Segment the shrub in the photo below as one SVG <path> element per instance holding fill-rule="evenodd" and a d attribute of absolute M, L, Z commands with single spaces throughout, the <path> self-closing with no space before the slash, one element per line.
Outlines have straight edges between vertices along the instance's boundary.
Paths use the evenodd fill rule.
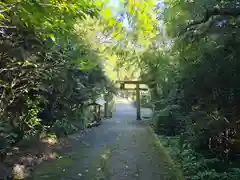
<path fill-rule="evenodd" d="M 229 179 L 238 180 L 240 177 L 240 171 L 239 164 L 235 164 L 234 167 L 218 158 L 207 158 L 200 154 L 196 152 L 192 149 L 190 144 L 181 144 L 180 137 L 172 137 L 160 136 L 161 141 L 164 146 L 168 149 L 171 156 L 174 160 L 180 167 L 184 173 L 185 179 L 192 180 L 206 180 L 204 179 L 213 180 L 220 180 L 218 179 L 229 180 Z"/>

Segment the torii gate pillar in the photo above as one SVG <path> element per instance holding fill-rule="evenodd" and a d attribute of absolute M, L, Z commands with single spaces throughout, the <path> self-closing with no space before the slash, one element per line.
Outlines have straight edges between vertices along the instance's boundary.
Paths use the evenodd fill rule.
<path fill-rule="evenodd" d="M 136 84 L 136 100 L 137 114 L 137 120 L 141 120 L 141 114 L 140 107 L 141 109 L 140 104 L 140 89 L 139 84 Z"/>

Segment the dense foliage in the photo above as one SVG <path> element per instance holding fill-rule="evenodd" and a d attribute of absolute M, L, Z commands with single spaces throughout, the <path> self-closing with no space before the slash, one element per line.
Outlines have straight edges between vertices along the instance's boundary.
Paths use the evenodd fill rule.
<path fill-rule="evenodd" d="M 61 134 L 68 133 L 79 128 L 83 128 L 90 119 L 89 114 L 91 110 L 87 104 L 108 91 L 112 91 L 112 84 L 105 75 L 103 65 L 102 57 L 90 46 L 89 42 L 84 39 L 85 33 L 83 29 L 76 27 L 76 22 L 80 23 L 89 18 L 98 16 L 97 9 L 94 4 L 83 1 L 63 1 L 59 2 L 51 1 L 44 3 L 37 1 L 12 1 L 8 3 L 1 2 L 0 20 L 0 90 L 1 94 L 0 101 L 0 152 L 4 153 L 9 146 L 25 138 L 38 135 L 45 131 L 54 131 Z"/>
<path fill-rule="evenodd" d="M 239 93 L 240 63 L 238 59 L 240 51 L 239 50 L 240 41 L 239 36 L 239 14 L 240 16 L 239 5 L 240 1 L 194 1 L 166 0 L 162 21 L 164 22 L 165 28 L 163 33 L 168 35 L 167 41 L 164 41 L 159 47 L 152 47 L 145 51 L 141 57 L 142 78 L 148 82 L 151 89 L 151 96 L 155 105 L 155 115 L 154 120 L 156 131 L 169 136 L 177 136 L 179 140 L 177 147 L 184 147 L 186 154 L 183 158 L 190 158 L 193 154 L 203 158 L 216 158 L 216 162 L 211 168 L 201 169 L 197 166 L 195 171 L 187 172 L 193 167 L 195 162 L 200 166 L 207 166 L 198 159 L 194 160 L 195 156 L 190 160 L 188 170 L 184 169 L 186 175 L 191 179 L 220 179 L 239 179 L 239 172 L 237 176 L 227 175 L 228 168 L 234 167 L 233 163 L 240 163 L 239 154 L 240 150 L 239 137 L 239 110 L 238 112 L 240 94 Z M 226 172 L 226 175 L 220 174 Z M 178 157 L 182 157 L 181 153 Z M 216 171 L 215 175 L 212 171 Z M 188 150 L 192 152 L 186 152 Z"/>

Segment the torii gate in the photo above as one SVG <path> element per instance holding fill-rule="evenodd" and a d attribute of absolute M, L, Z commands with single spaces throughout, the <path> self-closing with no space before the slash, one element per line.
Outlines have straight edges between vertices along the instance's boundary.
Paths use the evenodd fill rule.
<path fill-rule="evenodd" d="M 141 120 L 140 99 L 140 91 L 146 91 L 149 89 L 147 88 L 140 88 L 140 84 L 148 84 L 143 81 L 134 81 L 124 80 L 122 81 L 117 81 L 117 83 L 120 83 L 120 89 L 123 90 L 136 90 L 136 101 L 137 113 L 136 111 L 137 116 L 137 120 Z M 136 85 L 136 88 L 125 88 L 125 84 L 131 84 Z"/>

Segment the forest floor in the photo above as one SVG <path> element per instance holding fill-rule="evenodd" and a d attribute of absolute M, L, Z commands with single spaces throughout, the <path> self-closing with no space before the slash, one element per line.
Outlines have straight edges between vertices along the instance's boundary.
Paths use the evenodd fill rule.
<path fill-rule="evenodd" d="M 176 176 L 176 172 L 173 167 L 163 149 L 148 125 L 148 121 L 146 120 L 136 121 L 136 109 L 126 101 L 122 101 L 117 103 L 116 110 L 111 119 L 103 120 L 100 126 L 92 128 L 83 135 L 78 133 L 69 137 L 68 145 L 62 149 L 58 151 L 58 155 L 56 159 L 46 161 L 36 166 L 33 171 L 32 176 L 28 179 L 35 180 L 89 180 L 170 180 L 174 180 L 181 179 Z M 143 116 L 150 116 L 151 112 L 147 109 L 142 109 Z"/>

